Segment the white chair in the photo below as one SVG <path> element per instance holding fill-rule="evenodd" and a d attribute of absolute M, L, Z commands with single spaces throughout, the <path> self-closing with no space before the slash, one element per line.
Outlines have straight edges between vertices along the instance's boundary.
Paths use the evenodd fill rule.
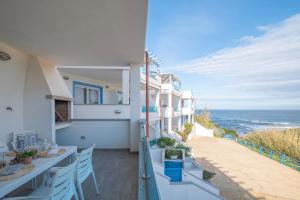
<path fill-rule="evenodd" d="M 7 198 L 3 200 L 70 200 L 74 196 L 75 200 L 78 200 L 78 195 L 75 188 L 74 179 L 74 177 L 75 167 L 77 163 L 75 160 L 75 162 L 65 167 L 63 167 L 59 169 L 57 169 L 55 174 L 50 185 L 44 184 L 36 189 L 33 193 L 26 197 L 17 197 Z"/>
<path fill-rule="evenodd" d="M 81 184 L 91 175 L 92 175 L 93 180 L 97 195 L 98 193 L 99 195 L 99 189 L 96 178 L 94 172 L 92 162 L 92 155 L 95 144 L 89 148 L 81 151 L 81 152 L 77 154 L 77 165 L 75 169 L 75 184 L 77 189 L 78 189 L 80 197 L 81 200 L 84 200 L 84 196 Z M 50 178 L 51 176 L 49 175 L 53 173 L 57 170 L 61 168 L 59 167 L 55 167 L 51 169 L 44 179 L 46 183 L 49 181 L 46 181 L 52 178 Z"/>
<path fill-rule="evenodd" d="M 93 146 L 87 149 L 81 151 L 78 155 L 78 160 L 77 167 L 75 171 L 76 175 L 75 173 L 76 186 L 79 192 L 81 200 L 84 200 L 84 197 L 81 185 L 91 174 L 93 179 L 93 180 L 97 195 L 98 193 L 99 195 L 99 189 L 96 178 L 94 172 L 92 162 L 92 155 L 95 144 Z"/>

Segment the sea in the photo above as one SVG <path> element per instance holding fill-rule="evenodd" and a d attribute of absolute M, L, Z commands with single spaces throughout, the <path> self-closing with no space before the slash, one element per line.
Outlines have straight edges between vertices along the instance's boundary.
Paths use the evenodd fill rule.
<path fill-rule="evenodd" d="M 217 124 L 222 127 L 235 130 L 240 134 L 246 134 L 258 130 L 263 130 L 273 128 L 280 129 L 295 128 L 300 127 L 300 110 L 209 110 L 212 120 Z M 200 114 L 202 111 L 197 109 L 196 114 Z"/>

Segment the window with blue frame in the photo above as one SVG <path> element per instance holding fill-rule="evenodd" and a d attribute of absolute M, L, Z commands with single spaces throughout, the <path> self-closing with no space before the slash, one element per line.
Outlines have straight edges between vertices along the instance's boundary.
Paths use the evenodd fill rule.
<path fill-rule="evenodd" d="M 103 89 L 101 86 L 84 83 L 76 81 L 74 81 L 73 84 L 73 92 L 74 104 L 89 104 L 93 105 L 98 104 L 103 104 Z"/>

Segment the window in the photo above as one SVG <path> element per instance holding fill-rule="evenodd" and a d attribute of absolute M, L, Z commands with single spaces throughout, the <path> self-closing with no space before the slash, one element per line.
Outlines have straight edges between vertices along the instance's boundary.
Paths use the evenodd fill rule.
<path fill-rule="evenodd" d="M 102 104 L 103 102 L 103 88 L 99 86 L 83 83 L 77 82 L 73 82 L 74 103 L 75 104 Z"/>

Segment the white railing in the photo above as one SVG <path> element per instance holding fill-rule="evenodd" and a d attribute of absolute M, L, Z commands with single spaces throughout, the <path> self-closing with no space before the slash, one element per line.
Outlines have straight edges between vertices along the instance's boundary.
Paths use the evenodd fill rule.
<path fill-rule="evenodd" d="M 170 182 L 169 178 L 166 176 L 158 172 L 155 172 L 155 176 L 157 180 L 159 185 L 158 190 L 162 200 L 166 200 L 170 199 L 175 200 L 183 200 L 181 199 L 188 200 L 200 199 L 211 200 L 218 200 L 222 199 L 221 197 L 207 190 L 192 182 L 180 182 L 176 183 L 174 182 Z"/>
<path fill-rule="evenodd" d="M 74 105 L 73 108 L 73 119 L 90 119 L 88 120 L 97 119 L 113 119 L 111 120 L 118 119 L 130 119 L 130 105 L 121 105 L 123 104 L 117 105 L 108 105 L 102 104 L 104 105 Z"/>
<path fill-rule="evenodd" d="M 189 115 L 194 114 L 194 110 L 190 107 L 182 107 L 182 114 L 185 115 Z"/>

